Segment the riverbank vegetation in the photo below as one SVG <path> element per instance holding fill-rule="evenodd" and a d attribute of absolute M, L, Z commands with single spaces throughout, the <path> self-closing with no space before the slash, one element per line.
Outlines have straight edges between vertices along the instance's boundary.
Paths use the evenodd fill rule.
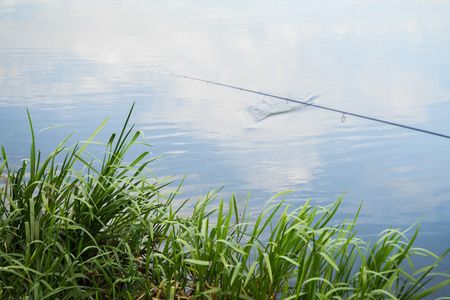
<path fill-rule="evenodd" d="M 233 196 L 230 200 L 216 199 L 217 191 L 213 191 L 197 201 L 188 214 L 180 210 L 193 203 L 185 201 L 181 206 L 173 203 L 180 187 L 172 188 L 169 181 L 160 179 L 149 171 L 149 164 L 155 159 L 145 152 L 132 159 L 127 154 L 141 135 L 129 123 L 129 114 L 122 131 L 113 135 L 104 145 L 106 149 L 102 158 L 93 157 L 87 150 L 106 121 L 94 133 L 86 142 L 67 148 L 68 137 L 46 158 L 37 149 L 31 118 L 30 125 L 32 135 L 30 157 L 18 166 L 8 162 L 6 150 L 2 147 L 0 166 L 0 299 L 311 299 L 422 299 L 450 282 L 449 274 L 435 274 L 433 270 L 442 258 L 428 251 L 412 246 L 419 232 L 417 224 L 406 231 L 387 229 L 371 242 L 361 240 L 354 229 L 357 215 L 350 220 L 335 220 L 341 199 L 325 207 L 315 207 L 307 203 L 295 208 L 283 203 L 284 193 L 279 194 L 257 215 L 248 214 L 246 202 Z M 414 268 L 414 256 L 430 257 L 434 263 L 419 269 Z"/>

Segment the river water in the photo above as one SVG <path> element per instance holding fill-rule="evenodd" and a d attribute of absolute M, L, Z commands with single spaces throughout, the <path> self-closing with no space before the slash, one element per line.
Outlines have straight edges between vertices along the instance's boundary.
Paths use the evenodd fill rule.
<path fill-rule="evenodd" d="M 195 199 L 211 190 L 224 186 L 218 195 L 227 199 L 233 192 L 244 198 L 251 190 L 250 206 L 253 211 L 259 212 L 269 198 L 279 192 L 294 190 L 285 201 L 297 207 L 310 198 L 313 205 L 328 205 L 346 191 L 338 218 L 352 217 L 363 202 L 358 224 L 360 237 L 376 239 L 377 234 L 390 226 L 405 229 L 421 218 L 421 230 L 416 245 L 425 247 L 439 255 L 450 247 L 450 139 L 443 138 L 310 107 L 302 108 L 256 120 L 252 112 L 259 109 L 274 110 L 281 104 L 268 97 L 191 80 L 152 72 L 156 70 L 186 75 L 299 100 L 314 97 L 315 104 L 450 135 L 450 4 L 446 1 L 431 0 L 303 1 L 99 1 L 3 0 L 0 4 L 0 140 L 11 160 L 17 162 L 28 156 L 30 139 L 26 108 L 30 111 L 36 131 L 55 125 L 68 125 L 37 133 L 39 147 L 47 155 L 69 132 L 74 132 L 71 142 L 86 139 L 108 115 L 108 124 L 98 137 L 99 141 L 120 128 L 133 102 L 136 106 L 131 119 L 144 134 L 154 156 L 167 154 L 151 166 L 159 178 L 172 175 L 176 184 L 186 174 L 180 201 L 188 197 Z M 439 271 L 450 271 L 450 257 L 440 265 Z M 431 298 L 450 295 L 450 287 Z M 135 154 L 146 149 L 138 146 Z"/>

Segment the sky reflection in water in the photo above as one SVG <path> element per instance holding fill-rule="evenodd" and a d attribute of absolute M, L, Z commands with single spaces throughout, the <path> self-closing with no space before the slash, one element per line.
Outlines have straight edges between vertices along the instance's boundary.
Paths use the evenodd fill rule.
<path fill-rule="evenodd" d="M 295 206 L 311 197 L 313 204 L 329 204 L 348 188 L 342 208 L 342 216 L 354 213 L 362 200 L 364 204 L 360 220 L 360 231 L 370 237 L 390 225 L 406 228 L 423 216 L 421 244 L 440 254 L 450 246 L 446 232 L 450 229 L 450 161 L 449 140 L 349 117 L 341 124 L 341 115 L 312 108 L 302 109 L 255 122 L 248 110 L 268 98 L 197 82 L 150 73 L 155 70 L 178 73 L 297 99 L 311 93 L 318 96 L 317 104 L 443 133 L 450 134 L 450 18 L 450 6 L 444 1 L 332 1 L 310 2 L 230 1 L 219 3 L 198 1 L 2 1 L 0 9 L 0 140 L 13 159 L 26 158 L 29 139 L 25 107 L 30 109 L 37 130 L 62 123 L 70 126 L 39 133 L 42 149 L 50 151 L 68 132 L 75 131 L 74 139 L 85 139 L 110 114 L 110 127 L 103 132 L 104 137 L 120 126 L 133 102 L 137 105 L 132 119 L 145 134 L 155 155 L 167 153 L 165 158 L 152 167 L 160 175 L 176 175 L 176 181 L 186 172 L 185 196 L 196 197 L 224 184 L 221 196 L 228 197 L 233 192 L 245 195 L 252 189 L 251 206 L 257 212 L 274 193 L 289 189 L 297 190 L 286 199 Z M 448 261 L 442 268 L 450 269 Z"/>

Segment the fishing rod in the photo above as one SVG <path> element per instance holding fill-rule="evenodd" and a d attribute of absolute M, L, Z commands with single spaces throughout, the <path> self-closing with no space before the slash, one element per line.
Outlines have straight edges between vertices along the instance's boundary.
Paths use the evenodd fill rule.
<path fill-rule="evenodd" d="M 373 121 L 386 124 L 403 128 L 428 134 L 450 139 L 450 136 L 443 134 L 418 128 L 397 123 L 383 120 L 367 116 L 349 112 L 340 110 L 311 103 L 297 100 L 280 96 L 262 92 L 240 87 L 221 83 L 179 74 L 173 73 L 168 72 L 156 71 L 151 70 L 152 73 L 155 73 L 173 76 L 188 79 L 193 80 L 224 87 L 269 97 L 283 100 L 317 108 L 335 112 L 342 114 L 342 118 L 341 121 L 344 122 L 346 118 L 346 115 L 352 116 Z"/>

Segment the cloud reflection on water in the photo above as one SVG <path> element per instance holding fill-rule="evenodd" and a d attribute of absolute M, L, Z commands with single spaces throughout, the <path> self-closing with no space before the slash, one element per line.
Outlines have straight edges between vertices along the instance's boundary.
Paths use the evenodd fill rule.
<path fill-rule="evenodd" d="M 449 26 L 444 14 L 439 13 L 415 15 L 422 8 L 418 5 L 409 5 L 411 12 L 404 12 L 404 6 L 387 2 L 373 2 L 365 6 L 357 5 L 352 1 L 344 1 L 338 5 L 333 2 L 305 6 L 301 4 L 292 4 L 288 6 L 267 3 L 251 6 L 253 13 L 236 9 L 237 3 L 210 6 L 187 1 L 147 2 L 133 2 L 126 5 L 118 1 L 107 2 L 66 2 L 44 1 L 40 14 L 29 14 L 27 19 L 15 21 L 15 26 L 5 26 L 0 35 L 15 48 L 42 48 L 53 49 L 51 54 L 68 51 L 67 55 L 78 57 L 87 62 L 91 61 L 102 67 L 91 76 L 78 74 L 73 89 L 60 83 L 47 88 L 53 93 L 80 91 L 91 91 L 93 87 L 101 91 L 114 89 L 114 84 L 129 82 L 149 83 L 144 71 L 148 67 L 158 66 L 162 69 L 211 78 L 218 81 L 236 83 L 248 88 L 269 89 L 282 94 L 289 90 L 300 96 L 310 92 L 320 93 L 332 90 L 330 103 L 362 110 L 378 108 L 379 113 L 392 112 L 394 116 L 419 117 L 413 121 L 426 121 L 423 111 L 427 91 L 439 89 L 428 77 L 433 75 L 398 71 L 396 64 L 382 63 L 389 60 L 389 55 L 405 55 L 403 46 L 395 48 L 398 33 L 404 43 L 423 43 L 420 39 L 432 39 L 431 34 Z M 44 67 L 49 57 L 35 57 L 37 69 Z M 180 94 L 188 98 L 197 96 L 198 90 L 190 94 L 181 89 Z M 412 95 L 409 89 L 401 90 L 401 86 L 417 88 Z M 422 54 L 425 59 L 432 57 L 424 48 Z M 7 68 L 2 74 L 11 74 L 11 68 Z M 368 41 L 372 47 L 364 48 Z M 29 71 L 25 65 L 23 74 Z"/>
<path fill-rule="evenodd" d="M 441 50 L 450 47 L 448 12 L 439 6 L 405 1 L 367 1 L 360 3 L 353 1 L 300 2 L 236 1 L 216 3 L 185 1 L 75 1 L 10 2 L 1 3 L 0 40 L 7 42 L 0 49 L 4 59 L 0 65 L 0 101 L 5 105 L 48 106 L 50 110 L 55 103 L 71 112 L 73 107 L 91 104 L 114 106 L 125 98 L 138 97 L 139 123 L 145 127 L 157 122 L 172 121 L 177 124 L 171 130 L 184 130 L 190 137 L 212 144 L 223 151 L 223 167 L 236 170 L 234 176 L 245 182 L 244 188 L 259 188 L 274 192 L 289 186 L 301 185 L 305 188 L 320 175 L 332 173 L 325 168 L 344 161 L 351 149 L 374 147 L 379 140 L 396 138 L 400 132 L 386 128 L 382 135 L 377 126 L 351 117 L 341 125 L 340 116 L 312 109 L 277 116 L 255 125 L 246 109 L 260 101 L 260 97 L 194 82 L 151 74 L 146 70 L 170 71 L 294 98 L 310 93 L 319 95 L 318 104 L 408 124 L 427 125 L 431 120 L 429 106 L 449 100 L 448 79 L 449 53 Z M 346 137 L 358 135 L 364 142 L 343 142 Z M 389 157 L 394 167 L 386 172 L 396 173 L 396 159 Z M 153 90 L 164 91 L 158 98 L 153 97 Z M 354 168 L 355 176 L 365 175 L 364 171 Z M 172 134 L 174 141 L 181 135 L 168 132 L 159 138 Z M 378 141 L 372 142 L 370 135 L 376 131 Z M 378 179 L 377 184 L 381 187 L 387 180 Z M 374 206 L 374 216 L 383 213 Z M 394 193 L 401 194 L 405 184 Z M 185 154 L 189 150 L 172 150 Z M 340 136 L 340 141 L 333 140 L 334 135 Z M 437 68 L 443 62 L 446 67 Z"/>

